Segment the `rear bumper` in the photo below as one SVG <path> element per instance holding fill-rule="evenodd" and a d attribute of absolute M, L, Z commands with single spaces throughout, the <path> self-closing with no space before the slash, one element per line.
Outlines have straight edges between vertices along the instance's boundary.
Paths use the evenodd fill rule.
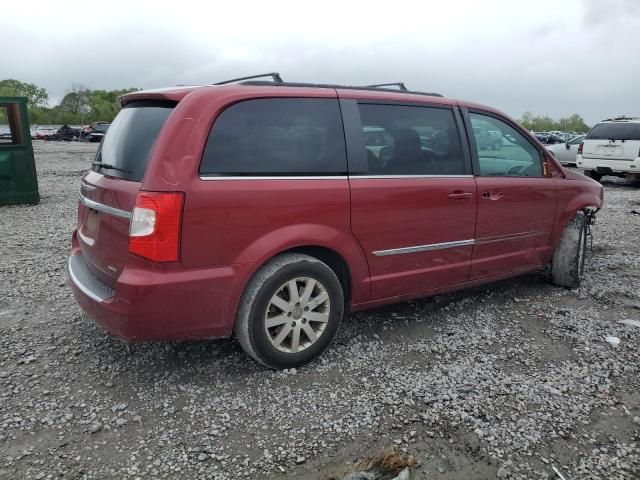
<path fill-rule="evenodd" d="M 578 155 L 576 159 L 576 163 L 577 167 L 587 170 L 596 170 L 600 169 L 606 172 L 609 168 L 612 172 L 627 173 L 631 173 L 640 174 L 640 158 L 633 160 L 621 160 L 611 159 L 591 158 Z"/>
<path fill-rule="evenodd" d="M 250 265 L 238 267 L 218 267 L 210 269 L 187 270 L 177 267 L 172 271 L 150 268 L 142 268 L 138 265 L 125 268 L 113 288 L 103 283 L 91 273 L 80 251 L 75 249 L 68 263 L 69 279 L 75 298 L 83 310 L 108 332 L 127 341 L 162 340 L 181 340 L 228 337 L 232 332 L 237 302 L 242 290 L 243 273 L 250 275 Z"/>

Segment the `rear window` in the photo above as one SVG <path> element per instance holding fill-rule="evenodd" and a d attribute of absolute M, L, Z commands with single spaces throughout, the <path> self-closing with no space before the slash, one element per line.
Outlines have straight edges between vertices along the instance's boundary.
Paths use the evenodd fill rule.
<path fill-rule="evenodd" d="M 107 175 L 133 181 L 142 181 L 151 152 L 158 135 L 167 118 L 176 104 L 171 102 L 141 101 L 130 103 L 122 109 L 110 125 L 98 150 L 95 161 L 103 165 L 94 165 L 93 169 Z"/>
<path fill-rule="evenodd" d="M 640 123 L 632 123 L 620 122 L 618 123 L 602 123 L 595 126 L 588 134 L 586 138 L 588 140 L 640 140 Z"/>
<path fill-rule="evenodd" d="M 199 173 L 208 176 L 297 176 L 335 175 L 346 174 L 347 168 L 344 133 L 337 99 L 283 98 L 270 98 L 243 101 L 227 108 L 216 120 L 208 138 Z"/>

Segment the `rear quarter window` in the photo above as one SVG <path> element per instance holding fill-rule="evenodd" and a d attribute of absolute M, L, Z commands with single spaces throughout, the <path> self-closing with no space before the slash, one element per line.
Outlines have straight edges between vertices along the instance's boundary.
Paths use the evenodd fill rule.
<path fill-rule="evenodd" d="M 341 175 L 346 174 L 347 166 L 344 135 L 338 100 L 332 99 L 285 98 L 270 98 L 244 101 L 231 106 L 221 113 L 213 125 L 206 144 L 199 174 L 206 176 L 291 176 Z"/>
<path fill-rule="evenodd" d="M 97 152 L 93 169 L 107 175 L 133 181 L 141 181 L 143 177 L 154 145 L 160 131 L 176 103 L 171 102 L 148 101 L 138 101 L 126 105 L 118 114 L 110 125 Z"/>
<path fill-rule="evenodd" d="M 602 123 L 593 127 L 587 135 L 586 140 L 640 140 L 640 123 L 622 122 L 617 123 Z"/>

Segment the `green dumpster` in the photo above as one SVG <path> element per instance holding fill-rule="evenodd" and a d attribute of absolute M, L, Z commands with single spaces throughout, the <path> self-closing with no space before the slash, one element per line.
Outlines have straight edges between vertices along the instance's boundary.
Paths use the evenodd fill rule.
<path fill-rule="evenodd" d="M 0 97 L 0 205 L 23 203 L 35 204 L 39 202 L 38 186 L 27 111 L 27 97 Z"/>

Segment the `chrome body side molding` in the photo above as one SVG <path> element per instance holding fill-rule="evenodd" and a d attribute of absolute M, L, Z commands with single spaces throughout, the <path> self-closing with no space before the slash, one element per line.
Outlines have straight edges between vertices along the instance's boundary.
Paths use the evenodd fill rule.
<path fill-rule="evenodd" d="M 374 251 L 372 255 L 379 256 L 384 256 L 415 253 L 429 251 L 459 247 L 473 245 L 481 245 L 496 242 L 527 238 L 541 235 L 541 232 L 522 232 L 503 236 L 463 240 L 423 245 L 413 246 L 391 249 Z"/>
<path fill-rule="evenodd" d="M 123 210 L 96 202 L 87 198 L 80 194 L 79 197 L 79 201 L 88 208 L 112 215 L 130 220 L 132 217 L 132 213 L 128 211 Z"/>
<path fill-rule="evenodd" d="M 452 248 L 464 246 L 473 245 L 475 241 L 472 239 L 465 240 L 432 244 L 399 248 L 371 252 L 377 256 L 383 256 L 414 253 L 428 251 Z"/>

